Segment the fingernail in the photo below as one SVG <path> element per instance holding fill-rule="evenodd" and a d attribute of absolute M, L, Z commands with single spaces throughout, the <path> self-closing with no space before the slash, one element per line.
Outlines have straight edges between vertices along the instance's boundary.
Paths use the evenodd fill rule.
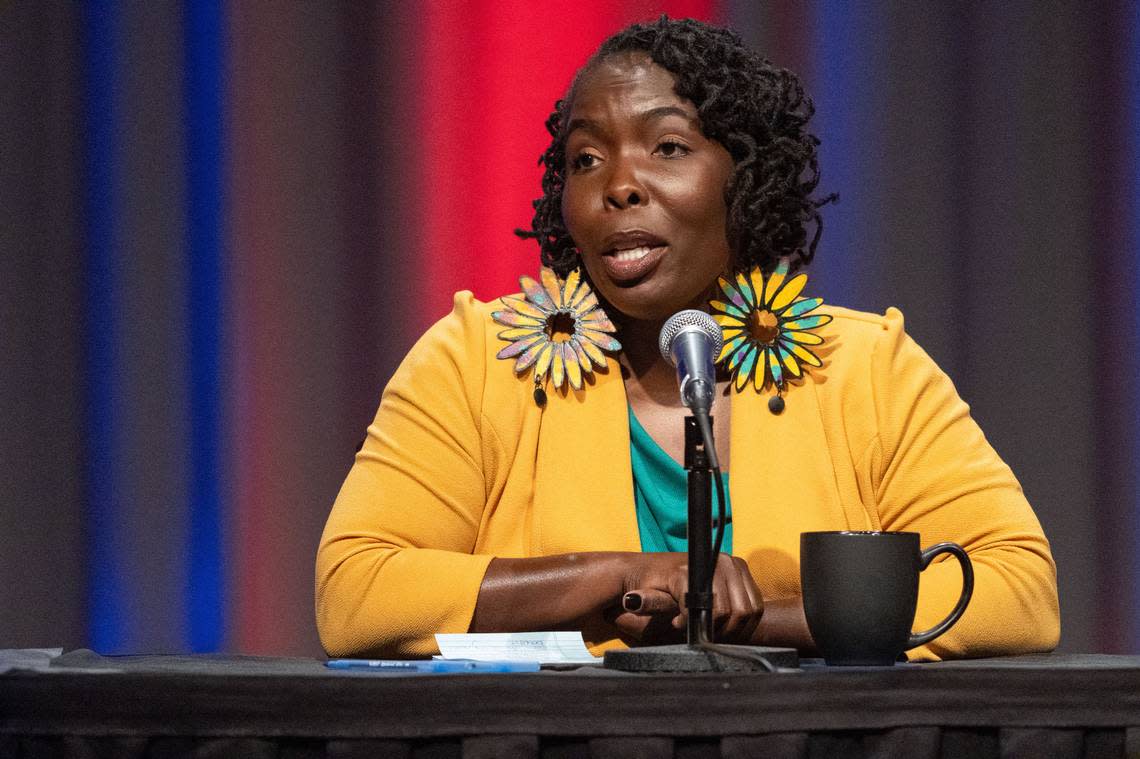
<path fill-rule="evenodd" d="M 634 592 L 630 592 L 623 595 L 622 604 L 624 609 L 631 612 L 635 612 L 641 609 L 643 601 L 640 594 Z"/>

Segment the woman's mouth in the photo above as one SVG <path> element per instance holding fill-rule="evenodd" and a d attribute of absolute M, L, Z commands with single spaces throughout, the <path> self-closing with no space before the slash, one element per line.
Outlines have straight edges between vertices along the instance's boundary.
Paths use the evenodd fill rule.
<path fill-rule="evenodd" d="M 642 278 L 654 268 L 662 257 L 666 249 L 667 245 L 647 246 L 643 245 L 634 248 L 615 250 L 602 256 L 602 262 L 610 279 L 619 283 L 628 283 Z"/>
<path fill-rule="evenodd" d="M 667 242 L 647 232 L 640 230 L 632 230 L 618 233 L 607 239 L 607 251 L 601 256 L 602 263 L 609 278 L 616 283 L 631 283 L 642 278 L 652 270 L 661 259 L 667 247 Z"/>

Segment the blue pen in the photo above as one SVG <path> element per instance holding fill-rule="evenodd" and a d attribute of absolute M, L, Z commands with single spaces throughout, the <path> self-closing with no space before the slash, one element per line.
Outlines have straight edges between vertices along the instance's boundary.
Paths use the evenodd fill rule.
<path fill-rule="evenodd" d="M 540 670 L 540 663 L 535 661 L 488 661 L 466 660 L 379 660 L 357 659 L 333 659 L 326 662 L 327 667 L 338 670 L 369 671 L 381 673 L 432 674 L 493 673 L 536 672 Z"/>

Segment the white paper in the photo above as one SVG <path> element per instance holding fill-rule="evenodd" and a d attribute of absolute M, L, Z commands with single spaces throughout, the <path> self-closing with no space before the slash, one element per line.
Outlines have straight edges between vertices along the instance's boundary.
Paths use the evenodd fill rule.
<path fill-rule="evenodd" d="M 8 649 L 0 650 L 0 674 L 12 670 L 28 670 L 45 671 L 49 670 L 51 660 L 63 654 L 63 648 L 50 648 L 46 649 Z"/>
<path fill-rule="evenodd" d="M 483 661 L 537 661 L 544 664 L 592 664 L 601 662 L 601 658 L 591 655 L 584 642 L 580 631 L 548 631 L 544 632 L 512 633 L 436 634 L 435 637 L 441 653 L 440 659 L 471 659 Z"/>

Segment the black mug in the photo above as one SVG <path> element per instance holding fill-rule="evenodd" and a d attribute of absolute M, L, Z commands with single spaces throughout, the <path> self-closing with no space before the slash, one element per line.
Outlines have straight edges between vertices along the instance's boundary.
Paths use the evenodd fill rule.
<path fill-rule="evenodd" d="M 921 551 L 919 534 L 911 532 L 878 532 L 834 531 L 801 533 L 801 583 L 805 614 L 813 639 L 828 665 L 867 666 L 892 665 L 904 651 L 926 643 L 944 633 L 962 616 L 972 595 L 973 573 L 969 557 L 959 545 L 947 541 Z M 963 588 L 958 603 L 948 616 L 928 631 L 911 633 L 917 604 L 920 573 L 941 553 L 950 553 L 960 561 L 963 575 Z"/>

